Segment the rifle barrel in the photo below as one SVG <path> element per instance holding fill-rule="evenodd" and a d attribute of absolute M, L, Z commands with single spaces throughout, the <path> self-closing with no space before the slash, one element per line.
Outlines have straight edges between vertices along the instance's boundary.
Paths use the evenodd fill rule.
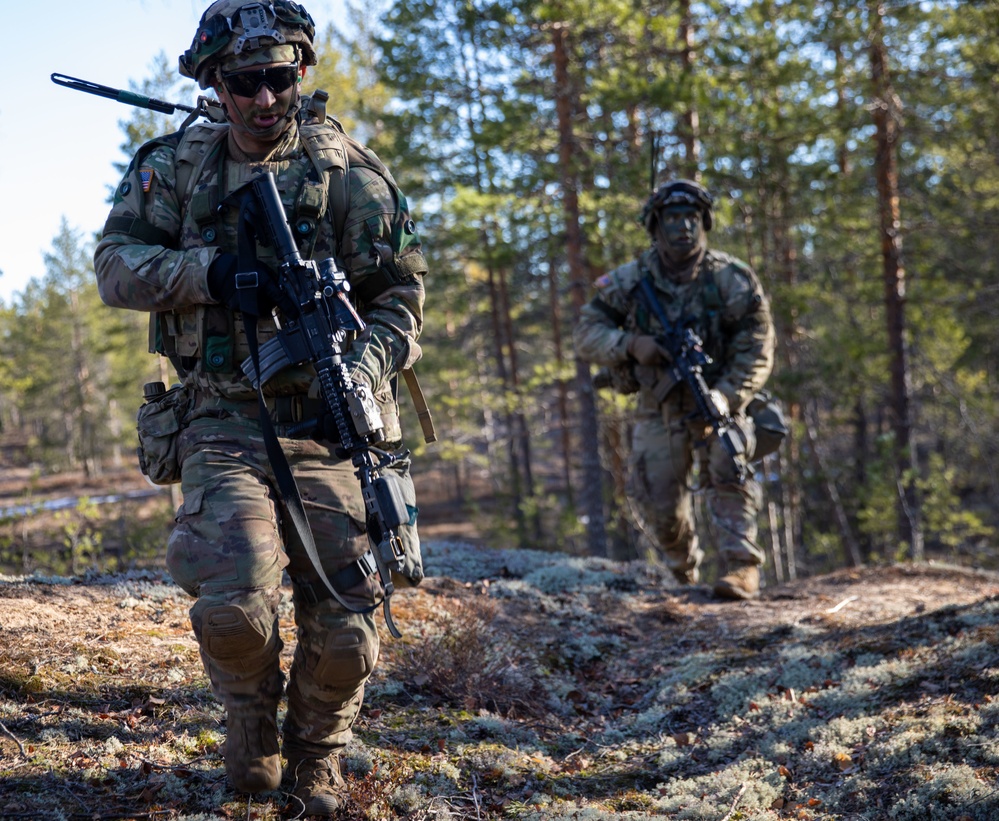
<path fill-rule="evenodd" d="M 124 104 L 140 107 L 166 114 L 174 114 L 177 110 L 193 113 L 197 110 L 193 107 L 161 101 L 131 92 L 110 87 L 56 73 L 52 73 L 51 78 L 54 83 L 65 87 L 118 101 Z"/>

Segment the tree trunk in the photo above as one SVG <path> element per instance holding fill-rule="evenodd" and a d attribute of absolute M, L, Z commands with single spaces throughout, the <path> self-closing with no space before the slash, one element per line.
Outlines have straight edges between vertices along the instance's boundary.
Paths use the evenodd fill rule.
<path fill-rule="evenodd" d="M 690 179 L 698 180 L 701 151 L 699 114 L 693 100 L 681 114 L 680 136 L 685 148 L 683 175 Z M 690 0 L 681 0 L 679 36 L 681 47 L 681 71 L 687 91 L 693 99 L 693 82 L 696 53 L 694 46 L 694 30 L 690 9 Z"/>
<path fill-rule="evenodd" d="M 510 478 L 510 486 L 512 510 L 518 536 L 518 541 L 522 546 L 526 546 L 526 523 L 524 517 L 522 480 L 519 454 L 514 433 L 515 422 L 510 407 L 511 384 L 504 351 L 505 326 L 501 318 L 502 308 L 502 299 L 495 269 L 490 260 L 487 265 L 490 300 L 490 313 L 494 342 L 494 355 L 503 398 L 503 412 Z"/>
<path fill-rule="evenodd" d="M 517 409 L 510 412 L 512 425 L 511 434 L 514 441 L 513 446 L 519 451 L 519 461 L 522 467 L 523 489 L 522 501 L 533 499 L 536 491 L 533 472 L 530 433 L 526 417 L 523 411 L 523 399 L 520 388 L 518 360 L 506 272 L 504 268 L 499 270 L 499 287 L 501 318 L 503 326 L 503 336 L 506 346 L 509 365 L 510 395 Z M 542 539 L 540 512 L 535 508 L 531 524 L 532 534 L 535 541 L 535 545 L 521 544 L 525 547 L 539 547 Z"/>
<path fill-rule="evenodd" d="M 901 105 L 892 87 L 888 70 L 888 59 L 884 39 L 885 4 L 879 0 L 869 0 L 870 30 L 870 52 L 873 90 L 872 109 L 876 130 L 875 170 L 877 183 L 887 329 L 890 358 L 896 480 L 898 489 L 897 504 L 900 542 L 907 543 L 911 559 L 922 560 L 924 553 L 920 503 L 917 490 L 917 462 L 912 433 L 911 404 L 911 375 L 909 370 L 905 307 L 906 275 L 902 259 L 902 242 L 897 157 L 897 147 L 901 123 Z"/>
<path fill-rule="evenodd" d="M 72 334 L 71 332 L 72 358 L 74 365 L 74 379 L 75 409 L 72 413 L 75 418 L 75 422 L 69 432 L 69 445 L 76 443 L 76 449 L 86 477 L 92 477 L 97 471 L 94 427 L 91 415 L 94 404 L 92 400 L 93 387 L 82 336 L 82 319 L 78 293 L 74 290 L 70 295 Z"/>
<path fill-rule="evenodd" d="M 561 375 L 565 361 L 563 345 L 562 314 L 558 283 L 556 262 L 553 258 L 549 263 L 548 273 L 549 305 L 555 359 L 557 371 L 560 375 L 555 383 L 559 418 L 558 424 L 562 466 L 562 477 L 568 506 L 574 506 L 571 472 L 571 456 L 572 452 L 568 406 L 568 385 Z"/>
<path fill-rule="evenodd" d="M 834 516 L 846 554 L 847 562 L 850 567 L 859 567 L 863 562 L 859 545 L 855 537 L 835 481 L 819 450 L 819 436 L 817 431 L 816 412 L 805 407 L 804 414 L 804 428 L 814 468 L 832 508 Z"/>
<path fill-rule="evenodd" d="M 556 23 L 551 26 L 552 34 L 556 105 L 559 133 L 559 155 L 562 174 L 562 189 L 569 274 L 574 308 L 577 316 L 585 301 L 589 285 L 583 252 L 578 199 L 578 179 L 574 162 L 575 144 L 572 119 L 573 97 L 569 74 L 569 61 L 566 45 L 566 23 Z M 580 444 L 583 478 L 582 491 L 579 498 L 579 510 L 586 524 L 588 548 L 591 555 L 605 556 L 607 552 L 602 471 L 594 432 L 599 430 L 594 388 L 589 365 L 577 355 L 575 359 L 577 388 L 580 400 L 580 430 L 584 439 Z"/>

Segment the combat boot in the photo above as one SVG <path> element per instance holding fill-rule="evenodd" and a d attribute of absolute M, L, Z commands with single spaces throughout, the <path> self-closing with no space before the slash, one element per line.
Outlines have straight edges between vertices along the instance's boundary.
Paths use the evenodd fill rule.
<path fill-rule="evenodd" d="M 320 758 L 301 758 L 289 757 L 286 778 L 291 785 L 292 794 L 301 801 L 304 806 L 302 816 L 330 816 L 345 805 L 346 785 L 341 775 L 339 757 L 336 753 Z"/>
<path fill-rule="evenodd" d="M 666 562 L 677 582 L 682 586 L 690 586 L 697 585 L 700 580 L 700 573 L 699 569 L 704 557 L 703 551 L 699 549 L 696 538 L 692 546 L 682 552 L 680 550 L 668 551 L 666 555 Z"/>
<path fill-rule="evenodd" d="M 697 585 L 700 579 L 699 568 L 695 566 L 687 569 L 672 569 L 672 573 L 679 584 L 685 586 Z"/>
<path fill-rule="evenodd" d="M 759 586 L 760 576 L 758 566 L 753 564 L 742 564 L 734 567 L 725 575 L 717 581 L 713 589 L 714 595 L 719 598 L 735 600 L 746 600 L 756 598 L 759 594 Z"/>
<path fill-rule="evenodd" d="M 276 789 L 281 783 L 281 765 L 276 717 L 276 705 L 265 702 L 240 704 L 230 704 L 227 708 L 227 734 L 224 746 L 225 768 L 231 785 L 238 791 L 248 793 L 258 793 Z"/>

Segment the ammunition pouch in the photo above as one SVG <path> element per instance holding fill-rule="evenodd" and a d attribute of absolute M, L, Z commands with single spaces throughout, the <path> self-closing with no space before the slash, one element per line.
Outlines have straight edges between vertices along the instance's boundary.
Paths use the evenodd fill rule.
<path fill-rule="evenodd" d="M 622 363 L 600 368 L 592 377 L 593 384 L 596 389 L 610 388 L 619 393 L 626 395 L 637 393 L 641 386 L 635 376 L 633 364 L 630 360 Z"/>
<path fill-rule="evenodd" d="M 755 394 L 746 409 L 746 415 L 753 419 L 756 437 L 756 445 L 752 455 L 750 461 L 757 461 L 777 451 L 788 432 L 788 429 L 783 410 L 782 403 L 767 390 L 761 390 Z"/>
<path fill-rule="evenodd" d="M 137 453 L 140 469 L 154 485 L 167 485 L 179 482 L 181 477 L 181 467 L 178 455 L 178 437 L 185 424 L 191 407 L 192 395 L 185 386 L 177 385 L 168 390 L 150 397 L 138 410 L 137 419 L 138 446 Z"/>

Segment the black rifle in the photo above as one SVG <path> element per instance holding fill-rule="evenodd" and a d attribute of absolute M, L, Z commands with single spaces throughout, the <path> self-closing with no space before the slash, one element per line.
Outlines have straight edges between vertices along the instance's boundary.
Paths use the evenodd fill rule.
<path fill-rule="evenodd" d="M 368 386 L 351 382 L 341 349 L 348 333 L 362 331 L 366 325 L 348 300 L 349 282 L 332 257 L 318 262 L 302 259 L 294 240 L 271 171 L 251 180 L 241 206 L 240 241 L 250 245 L 262 221 L 268 236 L 260 239 L 273 245 L 279 260 L 279 284 L 291 304 L 281 307 L 284 312 L 277 335 L 257 348 L 254 319 L 243 312 L 251 357 L 241 364 L 263 401 L 262 387 L 270 377 L 289 366 L 311 363 L 318 377 L 324 413 L 289 430 L 290 437 L 318 434 L 339 443 L 339 456 L 350 459 L 360 483 L 372 556 L 385 592 L 383 601 L 386 623 L 393 636 L 400 637 L 389 611 L 389 599 L 394 590 L 391 573 L 402 570 L 405 554 L 397 528 L 411 520 L 396 477 L 383 472 L 402 457 L 372 446 L 380 439 L 382 424 L 379 409 Z M 269 421 L 262 407 L 262 421 L 269 453 L 281 486 L 281 473 L 286 474 L 281 490 L 298 533 L 322 581 L 340 604 L 353 612 L 362 612 L 344 602 L 322 569 L 294 480 L 275 436 L 268 436 Z M 261 274 L 252 271 L 236 273 L 237 291 L 252 293 Z M 240 254 L 240 272 L 245 270 L 245 254 Z"/>
<path fill-rule="evenodd" d="M 703 368 L 714 360 L 703 350 L 703 342 L 694 330 L 681 322 L 676 324 L 670 322 L 658 298 L 649 276 L 643 276 L 638 285 L 638 294 L 648 311 L 655 316 L 664 331 L 656 338 L 670 356 L 669 378 L 673 384 L 687 384 L 696 404 L 696 412 L 691 416 L 698 416 L 709 422 L 715 434 L 735 465 L 739 483 L 744 483 L 748 473 L 745 457 L 745 447 L 731 414 L 718 407 L 703 375 Z"/>

